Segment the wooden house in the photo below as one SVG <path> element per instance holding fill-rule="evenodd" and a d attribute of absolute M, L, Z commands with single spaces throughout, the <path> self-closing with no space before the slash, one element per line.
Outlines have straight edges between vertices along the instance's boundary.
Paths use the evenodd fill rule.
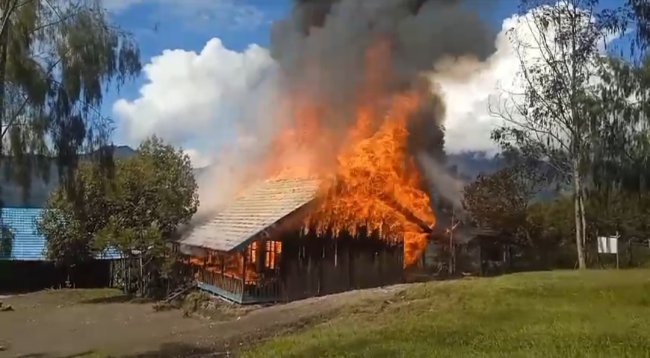
<path fill-rule="evenodd" d="M 27 207 L 5 207 L 0 210 L 0 227 L 1 231 L 0 240 L 0 293 L 5 292 L 27 291 L 68 286 L 77 287 L 103 287 L 110 286 L 112 282 L 112 270 L 113 264 L 119 257 L 116 252 L 112 251 L 97 256 L 95 260 L 90 260 L 76 265 L 70 269 L 66 267 L 55 265 L 46 255 L 46 238 L 38 232 L 37 223 L 44 209 Z"/>
<path fill-rule="evenodd" d="M 486 276 L 508 272 L 512 267 L 513 253 L 515 245 L 507 234 L 498 231 L 465 226 L 461 225 L 453 233 L 451 238 L 448 231 L 437 231 L 429 242 L 422 258 L 422 265 L 425 270 L 443 276 L 466 274 L 472 274 Z"/>
<path fill-rule="evenodd" d="M 403 245 L 399 242 L 386 242 L 363 234 L 353 238 L 344 234 L 335 239 L 327 235 L 318 236 L 302 228 L 303 217 L 314 203 L 320 181 L 303 179 L 266 180 L 253 186 L 204 225 L 198 227 L 180 241 L 180 251 L 185 254 L 185 262 L 190 265 L 199 288 L 237 303 L 284 302 L 308 297 L 334 293 L 353 289 L 374 287 L 403 282 Z"/>

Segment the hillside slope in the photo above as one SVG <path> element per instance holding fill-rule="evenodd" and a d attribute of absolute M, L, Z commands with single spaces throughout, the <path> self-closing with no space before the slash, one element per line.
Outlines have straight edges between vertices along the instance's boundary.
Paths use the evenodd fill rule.
<path fill-rule="evenodd" d="M 395 298 L 380 303 L 371 301 L 367 306 L 344 312 L 334 319 L 296 333 L 274 338 L 244 353 L 245 357 L 499 357 L 508 356 L 531 357 L 650 357 L 650 272 L 646 270 L 626 271 L 550 272 L 517 274 L 488 279 L 475 279 L 414 285 Z"/>

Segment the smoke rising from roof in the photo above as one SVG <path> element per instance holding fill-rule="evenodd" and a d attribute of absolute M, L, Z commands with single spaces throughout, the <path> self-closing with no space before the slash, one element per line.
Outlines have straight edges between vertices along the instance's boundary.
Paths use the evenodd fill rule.
<path fill-rule="evenodd" d="M 281 128 L 292 127 L 294 116 L 280 114 L 282 106 L 280 99 L 298 95 L 319 99 L 321 123 L 328 130 L 334 132 L 348 129 L 355 117 L 353 113 L 365 86 L 373 85 L 373 107 L 381 109 L 391 97 L 406 90 L 417 90 L 425 100 L 410 122 L 409 150 L 418 161 L 422 172 L 444 168 L 444 127 L 445 107 L 435 83 L 436 74 L 452 69 L 456 61 L 478 63 L 493 53 L 496 34 L 480 19 L 476 10 L 477 2 L 470 6 L 459 0 L 296 0 L 290 14 L 284 19 L 272 24 L 270 54 L 273 64 L 256 83 L 255 95 L 249 95 L 246 105 L 241 105 L 238 136 L 249 138 L 246 148 L 235 147 L 227 158 L 222 155 L 218 165 L 206 171 L 199 177 L 201 205 L 197 221 L 208 216 L 236 194 L 236 189 L 248 180 L 260 179 L 262 175 L 255 164 L 266 150 L 270 140 Z M 446 176 L 439 174 L 425 176 L 428 181 L 426 187 L 441 191 L 447 188 Z M 387 67 L 380 78 L 366 78 L 366 66 L 386 60 L 381 67 Z M 389 51 L 389 56 L 381 56 L 384 50 Z M 373 118 L 378 122 L 383 119 L 380 115 Z M 386 46 L 375 51 L 377 44 Z M 331 149 L 333 156 L 337 151 L 335 147 Z"/>
<path fill-rule="evenodd" d="M 355 103 L 349 99 L 356 97 L 363 80 L 366 53 L 371 46 L 382 40 L 389 41 L 391 49 L 391 73 L 387 73 L 387 95 L 413 84 L 422 72 L 432 70 L 435 63 L 445 58 L 473 55 L 481 61 L 494 52 L 494 34 L 475 13 L 457 1 L 443 0 L 379 0 L 367 1 L 349 0 L 327 1 L 299 0 L 289 18 L 273 24 L 271 38 L 271 55 L 280 65 L 285 88 L 311 92 L 318 98 L 324 98 L 336 109 L 347 109 Z M 346 116 L 334 115 L 332 119 L 339 119 Z"/>
<path fill-rule="evenodd" d="M 318 98 L 324 109 L 322 115 L 328 130 L 345 130 L 356 117 L 352 114 L 358 103 L 357 98 L 368 81 L 364 68 L 375 61 L 382 61 L 381 55 L 372 59 L 372 47 L 381 42 L 388 43 L 390 53 L 388 66 L 390 70 L 384 73 L 382 79 L 372 79 L 377 94 L 372 100 L 376 101 L 375 107 L 381 108 L 383 101 L 407 89 L 415 89 L 426 98 L 410 123 L 409 151 L 417 157 L 427 157 L 438 162 L 444 161 L 444 125 L 445 109 L 444 102 L 435 89 L 435 78 L 434 67 L 439 63 L 449 63 L 462 58 L 464 63 L 483 61 L 494 52 L 496 33 L 481 20 L 475 10 L 465 2 L 456 0 L 377 0 L 369 1 L 347 0 L 297 0 L 289 17 L 272 25 L 270 56 L 278 63 L 282 90 L 291 93 L 307 94 L 308 98 Z M 428 162 L 419 166 L 425 172 L 433 166 Z M 441 175 L 428 175 L 429 180 L 435 181 Z M 453 67 L 444 65 L 438 71 Z M 430 183 L 430 187 L 446 187 Z M 434 73 L 423 80 L 422 75 Z M 374 120 L 381 121 L 383 117 L 377 116 Z M 445 168 L 441 165 L 435 165 L 436 169 Z"/>

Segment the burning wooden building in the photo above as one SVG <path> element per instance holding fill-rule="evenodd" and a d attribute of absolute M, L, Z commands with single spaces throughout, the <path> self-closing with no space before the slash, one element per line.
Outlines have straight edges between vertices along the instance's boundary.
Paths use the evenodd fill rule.
<path fill-rule="evenodd" d="M 330 99 L 327 95 L 338 91 L 320 91 L 316 85 L 329 79 L 318 76 L 330 73 L 318 69 L 325 64 L 315 58 L 304 58 L 307 71 L 304 76 L 291 76 L 277 109 L 270 109 L 269 118 L 278 125 L 254 163 L 248 163 L 255 174 L 268 179 L 248 188 L 237 188 L 241 195 L 206 224 L 193 230 L 181 243 L 181 250 L 186 253 L 201 288 L 240 303 L 286 301 L 352 289 L 392 284 L 403 280 L 404 268 L 415 264 L 424 251 L 436 220 L 416 155 L 442 150 L 442 131 L 437 120 L 442 114 L 432 89 L 423 77 L 403 79 L 393 62 L 394 50 L 401 48 L 396 40 L 382 32 L 360 48 L 358 74 L 350 85 L 351 94 Z"/>
<path fill-rule="evenodd" d="M 304 226 L 305 219 L 315 207 L 320 181 L 308 179 L 276 179 L 262 182 L 250 188 L 206 224 L 198 227 L 180 242 L 180 247 L 201 289 L 238 303 L 284 302 L 314 296 L 334 293 L 352 289 L 374 287 L 397 283 L 403 280 L 404 253 L 403 242 L 379 239 L 378 233 L 368 234 L 366 229 L 360 227 L 354 236 L 342 231 L 333 239 L 332 233 L 320 234 Z"/>

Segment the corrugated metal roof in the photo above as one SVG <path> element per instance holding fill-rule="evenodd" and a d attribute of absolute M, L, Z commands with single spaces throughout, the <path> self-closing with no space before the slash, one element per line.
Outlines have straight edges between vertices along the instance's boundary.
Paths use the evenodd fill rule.
<path fill-rule="evenodd" d="M 45 238 L 38 234 L 36 224 L 42 210 L 39 208 L 2 208 L 0 223 L 5 226 L 13 233 L 13 240 L 11 240 L 11 251 L 9 255 L 5 252 L 0 252 L 0 257 L 15 260 L 21 260 L 32 261 L 45 260 Z"/>
<path fill-rule="evenodd" d="M 320 184 L 320 180 L 308 179 L 277 179 L 260 182 L 248 189 L 228 206 L 218 213 L 216 217 L 206 224 L 195 228 L 187 237 L 180 241 L 181 244 L 221 251 L 230 251 L 236 248 L 247 240 L 308 203 L 315 198 Z"/>
<path fill-rule="evenodd" d="M 45 237 L 39 234 L 37 228 L 37 221 L 41 217 L 42 208 L 1 208 L 0 225 L 6 226 L 13 234 L 13 238 L 11 241 L 10 252 L 4 252 L 0 246 L 0 259 L 4 259 L 24 261 L 46 261 L 46 241 Z M 115 250 L 110 250 L 99 256 L 100 259 L 114 259 L 120 256 Z"/>

